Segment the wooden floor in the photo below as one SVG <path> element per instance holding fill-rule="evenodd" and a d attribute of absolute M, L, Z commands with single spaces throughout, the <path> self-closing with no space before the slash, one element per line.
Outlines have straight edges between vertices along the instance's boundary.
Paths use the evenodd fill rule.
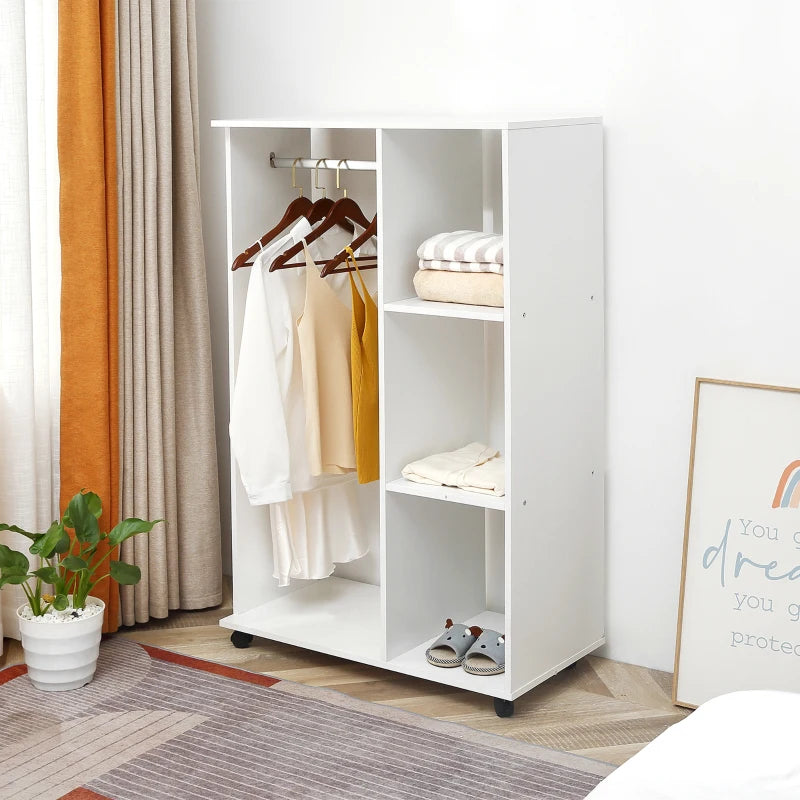
<path fill-rule="evenodd" d="M 231 612 L 228 601 L 221 608 L 209 611 L 174 613 L 169 619 L 122 630 L 121 635 L 139 642 L 297 682 L 333 688 L 348 695 L 564 751 L 568 751 L 616 764 L 624 762 L 660 733 L 689 713 L 670 704 L 671 674 L 589 656 L 515 701 L 515 716 L 504 720 L 495 716 L 490 698 L 262 639 L 255 639 L 249 649 L 235 649 L 229 642 L 230 631 L 218 627 L 217 620 Z M 6 638 L 0 666 L 22 662 L 22 651 L 18 642 Z"/>

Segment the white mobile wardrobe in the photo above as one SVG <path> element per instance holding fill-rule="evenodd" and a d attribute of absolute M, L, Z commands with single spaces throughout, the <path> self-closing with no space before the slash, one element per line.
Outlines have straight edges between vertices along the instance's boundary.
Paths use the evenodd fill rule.
<path fill-rule="evenodd" d="M 604 643 L 604 475 L 603 152 L 601 120 L 594 118 L 515 122 L 504 120 L 422 118 L 382 120 L 224 120 L 211 123 L 226 132 L 228 262 L 275 224 L 296 192 L 284 167 L 295 158 L 323 159 L 317 179 L 336 197 L 334 169 L 342 158 L 341 182 L 368 215 L 377 210 L 379 223 L 380 395 L 381 481 L 360 488 L 363 515 L 371 527 L 372 552 L 358 561 L 337 567 L 334 577 L 277 588 L 274 578 L 267 506 L 250 506 L 234 464 L 232 470 L 233 614 L 221 621 L 238 647 L 259 636 L 493 696 L 498 715 L 511 715 L 514 699 Z M 462 229 L 503 232 L 505 309 L 428 302 L 417 299 L 412 285 L 418 244 L 433 233 Z M 410 483 L 401 478 L 401 468 L 412 460 L 478 440 L 497 447 L 505 457 L 507 494 L 503 498 Z M 488 677 L 428 665 L 424 650 L 442 631 L 446 617 L 506 632 L 506 674 Z M 228 274 L 231 387 L 234 383 L 249 269 Z M 312 197 L 315 170 L 297 168 L 297 180 Z"/>

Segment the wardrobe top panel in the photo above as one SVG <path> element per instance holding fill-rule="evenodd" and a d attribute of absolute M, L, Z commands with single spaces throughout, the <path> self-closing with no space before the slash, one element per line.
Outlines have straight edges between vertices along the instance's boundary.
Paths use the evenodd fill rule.
<path fill-rule="evenodd" d="M 456 129 L 479 130 L 502 130 L 586 124 L 598 124 L 603 120 L 599 117 L 562 117 L 545 115 L 532 120 L 525 120 L 495 117 L 447 116 L 428 117 L 422 116 L 380 117 L 334 117 L 307 119 L 267 119 L 263 118 L 225 119 L 211 120 L 211 126 L 222 128 L 256 128 L 305 129 L 315 128 L 330 129 L 417 129 L 424 130 L 433 129 L 452 130 Z"/>

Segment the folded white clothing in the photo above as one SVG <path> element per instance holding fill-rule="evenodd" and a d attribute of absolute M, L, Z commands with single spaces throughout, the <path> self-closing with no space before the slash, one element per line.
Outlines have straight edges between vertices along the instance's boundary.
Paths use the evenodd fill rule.
<path fill-rule="evenodd" d="M 459 487 L 465 490 L 502 497 L 505 493 L 505 469 L 504 460 L 501 456 L 497 456 L 484 463 L 466 471 L 463 484 Z"/>
<path fill-rule="evenodd" d="M 466 230 L 435 234 L 424 241 L 417 250 L 418 258 L 425 260 L 437 260 L 463 262 L 503 263 L 503 235 Z"/>
<path fill-rule="evenodd" d="M 419 270 L 432 270 L 454 272 L 503 274 L 504 268 L 503 263 L 470 261 L 453 261 L 437 259 L 419 259 Z"/>
<path fill-rule="evenodd" d="M 435 454 L 410 463 L 403 468 L 402 475 L 405 479 L 422 484 L 454 486 L 461 489 L 500 496 L 505 494 L 503 461 L 497 450 L 478 442 L 474 442 L 454 451 Z"/>

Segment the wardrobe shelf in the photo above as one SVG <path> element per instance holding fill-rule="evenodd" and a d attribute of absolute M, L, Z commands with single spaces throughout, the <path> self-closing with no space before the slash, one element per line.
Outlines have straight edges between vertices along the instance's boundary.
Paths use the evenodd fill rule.
<path fill-rule="evenodd" d="M 243 613 L 235 613 L 219 621 L 222 627 L 376 666 L 386 666 L 382 656 L 382 629 L 380 614 L 380 589 L 375 585 L 334 577 L 316 581 Z"/>
<path fill-rule="evenodd" d="M 412 297 L 407 299 L 384 303 L 384 311 L 388 312 L 469 319 L 498 322 L 503 322 L 504 316 L 504 309 L 495 307 L 431 301 L 423 300 L 417 297 Z"/>
<path fill-rule="evenodd" d="M 461 668 L 443 668 L 434 666 L 428 663 L 425 656 L 426 649 L 439 637 L 440 633 L 388 662 L 389 668 L 402 673 L 498 698 L 511 699 L 508 687 L 507 675 L 481 676 L 469 674 Z M 478 625 L 484 628 L 505 633 L 505 614 L 485 611 L 462 622 L 469 625 Z"/>
<path fill-rule="evenodd" d="M 468 491 L 453 487 L 422 484 L 400 478 L 391 481 L 386 484 L 386 491 L 391 492 L 427 498 L 442 501 L 499 510 L 505 510 L 507 496 L 497 496 Z"/>

